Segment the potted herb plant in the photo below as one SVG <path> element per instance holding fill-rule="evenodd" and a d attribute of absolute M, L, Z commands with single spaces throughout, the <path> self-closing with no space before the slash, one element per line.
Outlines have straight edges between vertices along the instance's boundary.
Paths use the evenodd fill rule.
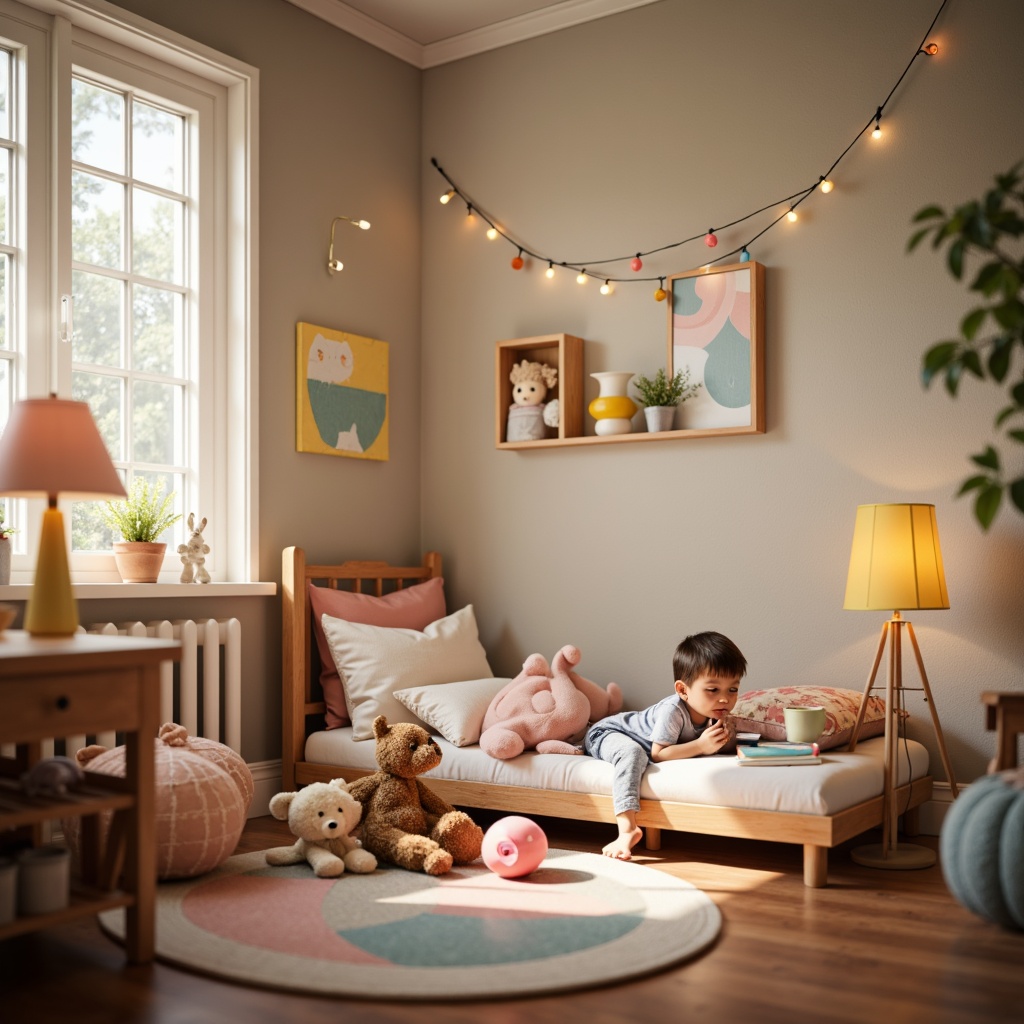
<path fill-rule="evenodd" d="M 653 433 L 673 429 L 675 410 L 678 405 L 695 396 L 702 386 L 701 381 L 690 385 L 690 368 L 679 369 L 670 380 L 663 368 L 659 368 L 653 379 L 642 374 L 635 377 L 634 382 L 647 421 L 648 431 Z"/>
<path fill-rule="evenodd" d="M 10 583 L 11 563 L 11 547 L 10 538 L 13 533 L 17 532 L 15 528 L 7 526 L 5 522 L 5 510 L 0 507 L 0 585 L 6 585 Z"/>
<path fill-rule="evenodd" d="M 113 544 L 115 561 L 123 582 L 156 583 L 163 563 L 166 544 L 156 539 L 183 516 L 172 512 L 171 507 L 174 491 L 163 497 L 163 483 L 159 482 L 151 488 L 145 479 L 136 476 L 126 499 L 107 503 L 103 515 L 106 523 L 121 532 L 122 540 Z"/>

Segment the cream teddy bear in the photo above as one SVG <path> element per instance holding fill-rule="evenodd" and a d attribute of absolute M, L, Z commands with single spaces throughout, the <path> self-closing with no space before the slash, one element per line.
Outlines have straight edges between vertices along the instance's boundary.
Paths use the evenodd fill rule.
<path fill-rule="evenodd" d="M 347 783 L 341 778 L 327 783 L 314 783 L 297 792 L 279 793 L 272 798 L 269 806 L 274 818 L 287 821 L 297 840 L 292 846 L 274 848 L 266 851 L 266 863 L 277 866 L 308 862 L 318 877 L 338 877 L 347 870 L 356 873 L 371 873 L 377 866 L 376 856 L 362 848 L 361 841 L 350 834 L 360 821 L 362 806 L 349 792 Z"/>

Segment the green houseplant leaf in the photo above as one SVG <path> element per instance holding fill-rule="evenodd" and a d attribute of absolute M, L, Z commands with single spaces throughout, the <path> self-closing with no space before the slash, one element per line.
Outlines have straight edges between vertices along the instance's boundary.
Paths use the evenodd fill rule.
<path fill-rule="evenodd" d="M 108 524 L 119 531 L 125 542 L 155 542 L 163 532 L 182 518 L 181 514 L 175 514 L 171 511 L 174 491 L 163 497 L 163 482 L 159 482 L 152 488 L 143 477 L 135 477 L 127 498 L 123 500 L 107 502 L 102 515 Z"/>
<path fill-rule="evenodd" d="M 690 384 L 690 368 L 680 369 L 670 380 L 664 369 L 660 368 L 652 379 L 642 374 L 635 377 L 633 383 L 637 390 L 641 404 L 645 407 L 665 407 L 678 405 L 692 397 L 701 389 L 703 383 Z"/>
<path fill-rule="evenodd" d="M 911 220 L 917 226 L 909 238 L 908 251 L 913 251 L 930 235 L 933 250 L 946 249 L 945 264 L 952 277 L 962 282 L 968 262 L 982 258 L 968 289 L 988 302 L 969 311 L 960 322 L 960 338 L 938 342 L 927 349 L 922 359 L 921 380 L 926 388 L 940 377 L 948 394 L 955 399 L 963 379 L 969 375 L 1008 389 L 1010 404 L 1005 404 L 1006 390 L 1002 391 L 994 427 L 1015 443 L 1024 439 L 1020 416 L 1024 413 L 1024 372 L 1014 360 L 1017 348 L 1024 348 L 1024 261 L 1021 257 L 1019 240 L 1024 234 L 1024 160 L 1006 172 L 995 176 L 995 184 L 981 199 L 963 203 L 950 214 L 937 205 L 926 205 Z M 1009 491 L 1011 507 L 1024 514 L 1024 476 L 1007 483 L 1001 454 L 993 444 L 969 458 L 988 473 L 969 476 L 960 486 L 959 495 L 975 492 L 974 512 L 977 522 L 987 531 L 1000 510 L 1004 491 Z M 1014 459 L 1019 457 L 1020 448 L 1014 448 Z"/>

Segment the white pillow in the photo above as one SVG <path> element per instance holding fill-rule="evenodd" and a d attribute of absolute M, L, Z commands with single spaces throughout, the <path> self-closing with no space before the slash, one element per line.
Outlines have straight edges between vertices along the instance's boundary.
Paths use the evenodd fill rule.
<path fill-rule="evenodd" d="M 491 677 L 483 679 L 460 681 L 428 686 L 418 686 L 396 691 L 393 696 L 422 721 L 435 730 L 456 747 L 478 743 L 484 716 L 492 700 L 502 688 L 510 682 L 509 678 Z"/>
<path fill-rule="evenodd" d="M 386 715 L 389 722 L 410 720 L 408 712 L 393 696 L 394 691 L 411 687 L 494 677 L 480 642 L 472 604 L 428 625 L 422 632 L 410 629 L 381 627 L 351 622 L 323 614 L 322 625 L 344 688 L 346 704 L 352 723 L 353 740 L 373 738 L 372 724 L 377 715 Z"/>

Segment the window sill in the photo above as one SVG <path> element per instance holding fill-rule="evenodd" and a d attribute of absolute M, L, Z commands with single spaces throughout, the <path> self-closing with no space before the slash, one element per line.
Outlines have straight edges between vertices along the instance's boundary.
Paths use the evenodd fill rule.
<path fill-rule="evenodd" d="M 85 583 L 73 584 L 73 594 L 78 601 L 94 599 L 110 599 L 181 598 L 186 599 L 272 596 L 277 593 L 277 584 L 272 582 L 189 584 L 172 583 L 140 584 L 139 583 Z M 0 586 L 0 601 L 27 601 L 33 585 L 24 582 Z"/>

